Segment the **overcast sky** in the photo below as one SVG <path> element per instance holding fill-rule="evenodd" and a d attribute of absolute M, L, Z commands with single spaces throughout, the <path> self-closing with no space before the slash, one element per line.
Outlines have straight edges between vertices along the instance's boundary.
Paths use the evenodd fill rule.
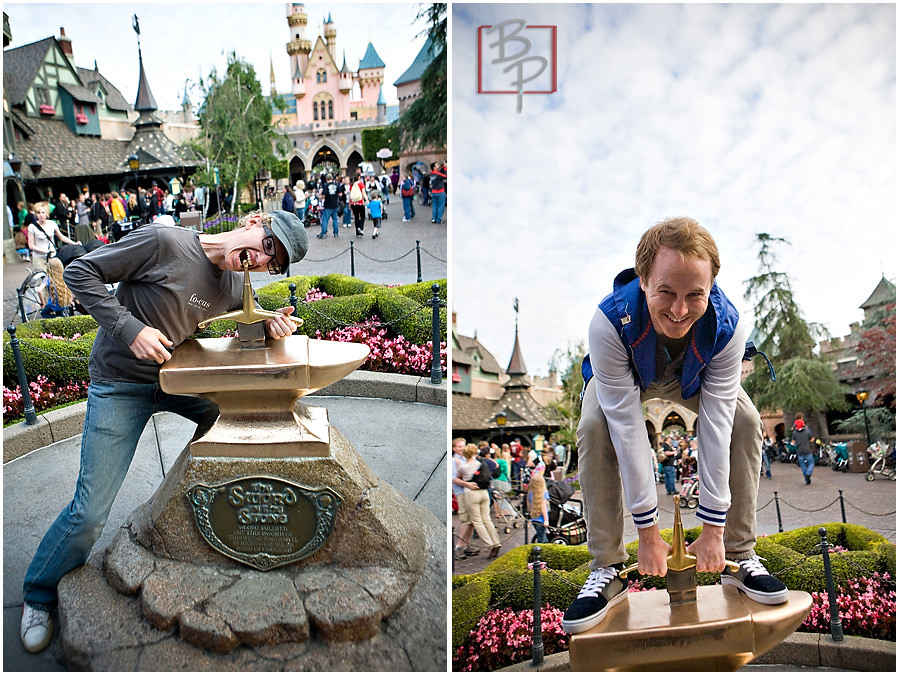
<path fill-rule="evenodd" d="M 229 53 L 233 51 L 253 66 L 267 96 L 270 90 L 270 53 L 276 77 L 276 91 L 288 94 L 292 75 L 284 45 L 292 38 L 287 22 L 287 3 L 161 2 L 150 4 L 125 2 L 103 3 L 3 3 L 3 11 L 8 13 L 13 39 L 9 47 L 19 47 L 51 36 L 59 38 L 61 26 L 72 41 L 75 62 L 78 67 L 93 68 L 95 59 L 101 73 L 117 86 L 130 104 L 136 100 L 138 79 L 137 37 L 132 27 L 132 15 L 138 14 L 144 67 L 157 105 L 164 110 L 180 110 L 186 82 L 194 108 L 201 102 L 197 81 L 213 68 L 223 74 Z M 309 20 L 305 36 L 314 43 L 330 11 L 337 33 L 338 67 L 342 66 L 345 51 L 349 68 L 356 70 L 370 40 L 386 65 L 384 94 L 389 104 L 398 102 L 393 82 L 409 67 L 425 41 L 426 21 L 415 19 L 420 6 L 416 3 L 303 3 Z"/>
<path fill-rule="evenodd" d="M 454 4 L 452 30 L 452 141 L 450 195 L 452 202 L 452 301 L 461 335 L 476 336 L 506 366 L 514 341 L 514 298 L 519 297 L 519 331 L 525 361 L 531 373 L 546 373 L 553 352 L 583 340 L 598 302 L 611 291 L 614 275 L 634 264 L 634 250 L 642 231 L 666 216 L 687 215 L 699 220 L 717 240 L 723 264 L 717 281 L 744 316 L 752 316 L 752 305 L 743 299 L 744 281 L 758 272 L 756 232 L 786 238 L 793 245 L 778 247 L 776 268 L 787 273 L 805 320 L 823 323 L 835 335 L 846 335 L 849 323 L 862 319 L 860 306 L 884 274 L 897 280 L 895 5 L 668 5 Z M 557 93 L 524 95 L 520 114 L 516 96 L 477 94 L 477 28 L 512 19 L 524 19 L 529 26 L 557 25 Z M 491 71 L 498 53 L 487 51 L 481 65 Z"/>

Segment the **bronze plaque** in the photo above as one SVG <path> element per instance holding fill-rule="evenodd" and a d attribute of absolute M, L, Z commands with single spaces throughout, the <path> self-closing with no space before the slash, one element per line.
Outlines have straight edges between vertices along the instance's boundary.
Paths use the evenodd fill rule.
<path fill-rule="evenodd" d="M 270 476 L 250 476 L 215 485 L 196 484 L 184 494 L 192 508 L 199 531 L 208 544 L 221 553 L 240 562 L 264 571 L 298 561 L 314 553 L 330 537 L 341 497 L 329 487 L 311 488 Z"/>

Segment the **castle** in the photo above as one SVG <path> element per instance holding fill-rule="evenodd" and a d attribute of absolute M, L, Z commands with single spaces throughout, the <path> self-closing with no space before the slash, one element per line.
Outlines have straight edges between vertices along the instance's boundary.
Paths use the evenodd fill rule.
<path fill-rule="evenodd" d="M 367 128 L 384 127 L 397 117 L 396 107 L 389 113 L 383 91 L 385 65 L 370 41 L 356 71 L 349 69 L 345 52 L 338 53 L 336 28 L 330 13 L 314 43 L 306 35 L 308 20 L 303 3 L 292 3 L 287 6 L 287 21 L 291 36 L 285 47 L 290 60 L 291 86 L 289 94 L 277 94 L 273 71 L 271 78 L 271 99 L 279 98 L 287 105 L 284 113 L 274 112 L 274 121 L 280 121 L 283 131 L 292 141 L 292 150 L 289 154 L 290 182 L 310 178 L 314 169 L 353 174 L 362 162 L 362 131 Z"/>

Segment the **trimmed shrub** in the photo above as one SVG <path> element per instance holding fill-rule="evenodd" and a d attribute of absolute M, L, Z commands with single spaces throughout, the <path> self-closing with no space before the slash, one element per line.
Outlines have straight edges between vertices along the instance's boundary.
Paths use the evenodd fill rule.
<path fill-rule="evenodd" d="M 315 276 L 293 276 L 282 280 L 274 282 L 260 289 L 256 293 L 260 306 L 269 311 L 275 311 L 290 304 L 290 283 L 296 284 L 295 294 L 298 299 L 298 305 L 302 302 L 306 294 L 311 288 L 316 287 L 319 277 Z"/>
<path fill-rule="evenodd" d="M 92 332 L 73 341 L 35 337 L 21 337 L 17 329 L 25 371 L 31 380 L 42 374 L 50 380 L 59 383 L 74 381 L 89 380 L 88 369 L 88 362 L 96 332 Z M 8 333 L 4 332 L 3 353 L 3 373 L 4 383 L 18 383 L 16 365 Z M 69 320 L 60 318 L 52 321 L 60 321 Z"/>
<path fill-rule="evenodd" d="M 381 288 L 376 293 L 378 300 L 378 312 L 382 319 L 382 323 L 389 324 L 392 334 L 402 334 L 411 342 L 415 344 L 424 344 L 431 341 L 433 336 L 432 319 L 433 309 L 423 305 L 419 302 L 404 296 L 392 289 Z M 440 341 L 446 341 L 446 308 L 440 308 Z"/>
<path fill-rule="evenodd" d="M 350 324 L 362 323 L 375 312 L 376 296 L 368 292 L 356 295 L 328 298 L 311 303 L 298 305 L 297 316 L 303 319 L 304 323 L 300 330 L 304 334 L 315 337 L 318 330 L 323 335 L 329 331 Z"/>
<path fill-rule="evenodd" d="M 454 648 L 458 648 L 472 629 L 474 629 L 480 617 L 486 613 L 490 605 L 491 591 L 490 585 L 485 580 L 477 580 L 452 592 L 452 606 L 453 618 L 452 643 Z"/>
<path fill-rule="evenodd" d="M 317 285 L 321 290 L 332 296 L 350 296 L 374 291 L 374 290 L 383 288 L 382 286 L 353 277 L 340 274 L 330 274 L 319 277 Z"/>
<path fill-rule="evenodd" d="M 394 290 L 400 294 L 414 300 L 420 304 L 427 306 L 433 296 L 432 285 L 437 283 L 439 287 L 438 294 L 439 298 L 445 302 L 447 299 L 447 280 L 438 280 L 436 281 L 425 281 L 398 287 Z"/>

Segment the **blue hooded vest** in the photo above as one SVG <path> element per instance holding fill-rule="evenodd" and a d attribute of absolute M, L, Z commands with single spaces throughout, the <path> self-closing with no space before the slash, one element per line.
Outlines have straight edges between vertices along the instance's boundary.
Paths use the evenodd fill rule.
<path fill-rule="evenodd" d="M 643 392 L 654 379 L 656 366 L 656 334 L 651 322 L 646 298 L 634 269 L 629 269 L 620 273 L 615 279 L 613 292 L 598 305 L 600 309 L 615 327 L 629 355 L 636 382 Z M 702 373 L 712 358 L 726 346 L 736 331 L 739 318 L 738 312 L 714 281 L 710 292 L 707 312 L 692 326 L 690 340 L 686 348 L 680 381 L 682 396 L 686 399 L 696 395 L 700 388 Z M 588 354 L 583 360 L 582 368 L 585 384 L 593 376 Z"/>

